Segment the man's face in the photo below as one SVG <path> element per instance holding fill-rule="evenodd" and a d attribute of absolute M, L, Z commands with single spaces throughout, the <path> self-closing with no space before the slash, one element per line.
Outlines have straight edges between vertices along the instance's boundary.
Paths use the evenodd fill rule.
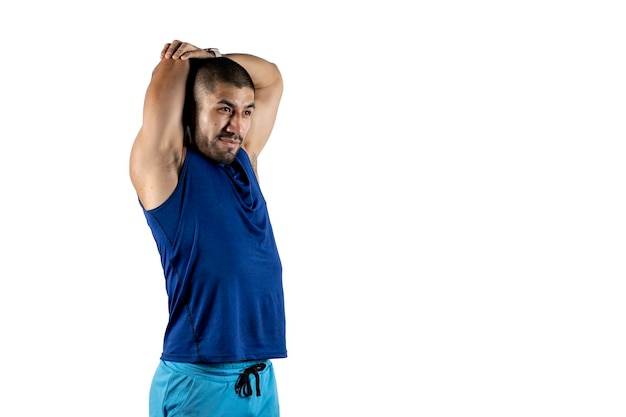
<path fill-rule="evenodd" d="M 197 105 L 194 140 L 199 151 L 211 159 L 219 163 L 230 164 L 234 159 L 243 142 L 250 127 L 251 119 L 254 109 L 254 90 L 250 88 L 240 88 L 227 84 L 218 84 L 214 93 L 206 93 Z"/>

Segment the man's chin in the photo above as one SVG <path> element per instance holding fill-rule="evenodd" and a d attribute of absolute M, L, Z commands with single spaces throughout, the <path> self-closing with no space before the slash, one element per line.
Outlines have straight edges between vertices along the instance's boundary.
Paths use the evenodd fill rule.
<path fill-rule="evenodd" d="M 231 164 L 235 159 L 238 149 L 232 152 L 213 154 L 207 154 L 208 157 L 218 163 L 225 164 Z"/>
<path fill-rule="evenodd" d="M 237 154 L 241 148 L 241 146 L 230 148 L 225 149 L 221 147 L 217 146 L 208 146 L 206 147 L 197 147 L 197 150 L 201 152 L 205 156 L 213 161 L 217 163 L 224 164 L 229 164 L 233 162 Z"/>

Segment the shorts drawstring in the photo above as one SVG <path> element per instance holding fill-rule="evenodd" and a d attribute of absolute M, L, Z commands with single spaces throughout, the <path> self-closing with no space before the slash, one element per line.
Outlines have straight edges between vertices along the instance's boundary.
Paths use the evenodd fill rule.
<path fill-rule="evenodd" d="M 249 378 L 251 374 L 255 377 L 256 381 L 256 396 L 260 396 L 260 379 L 258 373 L 266 368 L 266 363 L 259 363 L 244 369 L 241 374 L 238 378 L 235 385 L 235 390 L 237 394 L 244 397 L 248 397 L 252 395 L 252 389 Z"/>

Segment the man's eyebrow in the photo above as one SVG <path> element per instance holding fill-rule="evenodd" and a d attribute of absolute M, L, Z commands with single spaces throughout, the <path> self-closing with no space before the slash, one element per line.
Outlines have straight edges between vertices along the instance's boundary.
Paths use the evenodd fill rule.
<path fill-rule="evenodd" d="M 217 102 L 219 104 L 225 104 L 229 106 L 230 107 L 236 108 L 236 105 L 231 101 L 227 99 L 222 99 Z M 255 108 L 255 105 L 253 101 L 252 103 L 251 103 L 244 107 L 246 108 Z"/>

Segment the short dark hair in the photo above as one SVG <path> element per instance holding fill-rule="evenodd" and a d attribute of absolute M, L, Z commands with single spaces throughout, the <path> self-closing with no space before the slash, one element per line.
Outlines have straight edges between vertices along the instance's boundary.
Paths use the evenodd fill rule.
<path fill-rule="evenodd" d="M 189 80 L 193 84 L 189 87 L 193 88 L 193 98 L 197 103 L 203 94 L 214 92 L 216 84 L 220 83 L 224 83 L 232 85 L 238 88 L 250 88 L 254 90 L 254 84 L 249 74 L 244 67 L 233 60 L 226 57 L 192 60 L 191 61 Z"/>

